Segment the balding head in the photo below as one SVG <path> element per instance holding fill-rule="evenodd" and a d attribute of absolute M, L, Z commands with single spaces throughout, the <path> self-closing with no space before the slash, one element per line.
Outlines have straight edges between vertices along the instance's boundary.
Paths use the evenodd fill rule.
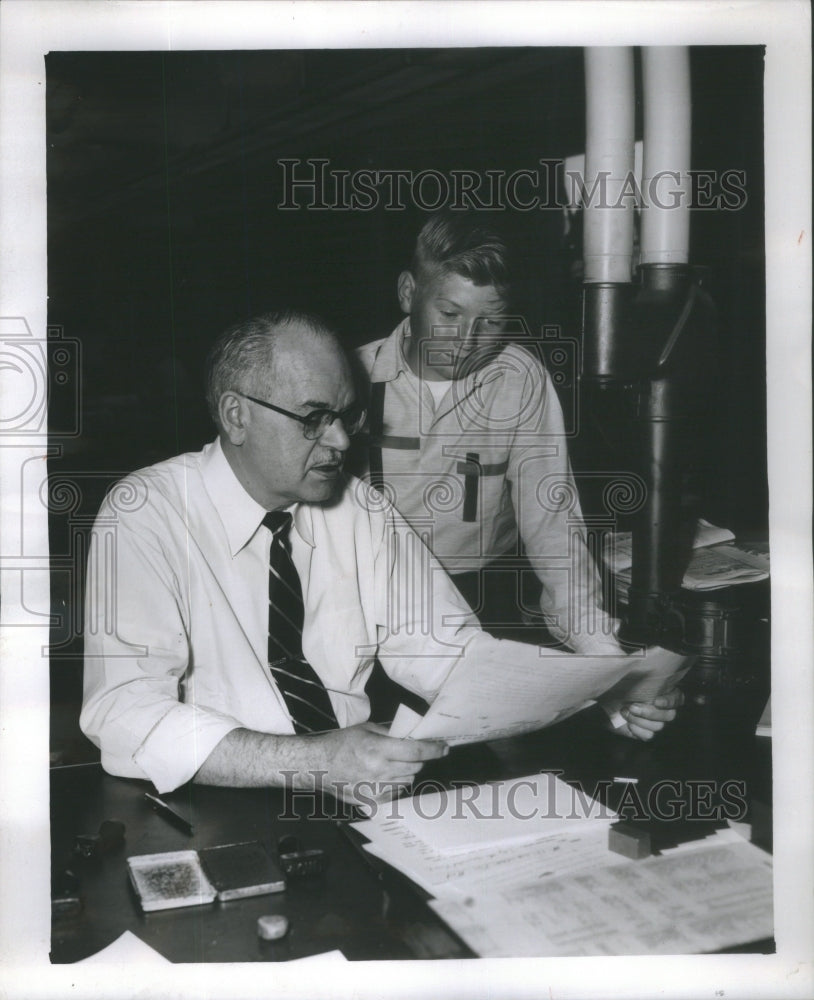
<path fill-rule="evenodd" d="M 210 414 L 219 430 L 223 430 L 219 413 L 220 401 L 225 391 L 233 390 L 254 395 L 263 395 L 270 391 L 281 372 L 277 369 L 285 365 L 284 358 L 279 358 L 282 364 L 278 366 L 278 358 L 284 345 L 289 348 L 304 337 L 322 340 L 333 349 L 342 353 L 335 332 L 317 316 L 297 310 L 279 310 L 266 313 L 230 327 L 218 339 L 210 351 L 207 364 L 206 399 Z"/>
<path fill-rule="evenodd" d="M 210 355 L 208 397 L 220 433 L 221 447 L 234 473 L 249 495 L 268 511 L 297 502 L 321 502 L 331 499 L 341 486 L 344 457 L 350 443 L 348 435 L 358 423 L 353 380 L 347 358 L 334 333 L 320 321 L 305 313 L 271 313 L 230 329 L 218 342 Z M 326 412 L 331 416 L 313 432 L 303 418 Z"/>

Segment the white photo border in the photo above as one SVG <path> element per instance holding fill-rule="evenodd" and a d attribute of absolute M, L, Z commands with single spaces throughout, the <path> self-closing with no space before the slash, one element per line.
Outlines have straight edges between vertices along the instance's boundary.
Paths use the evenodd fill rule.
<path fill-rule="evenodd" d="M 811 150 L 810 8 L 797 0 L 736 0 L 730 3 L 689 0 L 528 0 L 524 2 L 215 2 L 118 2 L 114 0 L 6 0 L 0 11 L 0 226 L 0 322 L 42 337 L 47 325 L 45 157 L 45 53 L 54 50 L 152 50 L 570 45 L 766 45 L 765 98 L 767 355 L 772 601 L 775 906 L 777 954 L 756 955 L 342 964 L 329 967 L 331 997 L 593 997 L 810 997 L 812 993 L 812 788 L 814 677 L 811 562 Z M 134 995 L 134 970 L 50 965 L 48 738 L 48 627 L 15 628 L 15 614 L 24 600 L 47 607 L 47 572 L 32 575 L 31 590 L 21 594 L 22 571 L 16 563 L 21 504 L 16 488 L 23 462 L 46 454 L 47 438 L 4 434 L 0 447 L 0 538 L 3 542 L 0 696 L 0 887 L 0 939 L 3 991 L 7 997 L 124 997 Z M 291 965 L 140 966 L 136 982 L 142 995 L 168 997 L 307 997 L 327 994 L 324 973 Z M 26 523 L 26 544 L 47 553 L 47 513 L 41 508 L 41 522 Z M 0 389 L 16 384 L 0 371 Z"/>

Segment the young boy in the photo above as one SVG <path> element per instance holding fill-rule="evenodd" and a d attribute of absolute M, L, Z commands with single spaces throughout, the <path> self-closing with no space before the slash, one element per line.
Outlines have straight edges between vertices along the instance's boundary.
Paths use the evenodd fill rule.
<path fill-rule="evenodd" d="M 507 246 L 499 233 L 469 212 L 432 216 L 419 232 L 411 267 L 400 274 L 396 288 L 404 319 L 388 337 L 362 346 L 357 354 L 370 380 L 368 460 L 370 482 L 384 491 L 433 551 L 489 631 L 507 625 L 526 629 L 543 623 L 554 640 L 578 653 L 619 653 L 612 619 L 601 609 L 598 573 L 586 545 L 585 530 L 568 456 L 563 415 L 553 384 L 523 324 L 511 319 L 511 293 Z"/>

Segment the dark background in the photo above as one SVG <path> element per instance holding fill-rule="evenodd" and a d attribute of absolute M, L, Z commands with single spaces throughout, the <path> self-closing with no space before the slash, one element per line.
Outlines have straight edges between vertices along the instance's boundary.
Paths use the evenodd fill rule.
<path fill-rule="evenodd" d="M 401 317 L 395 294 L 396 276 L 409 262 L 414 235 L 427 215 L 413 204 L 403 211 L 279 210 L 283 198 L 281 158 L 326 158 L 332 169 L 534 170 L 540 158 L 561 158 L 585 151 L 583 57 L 580 48 L 158 52 L 51 52 L 47 57 L 48 227 L 49 323 L 52 338 L 50 424 L 53 453 L 49 466 L 53 571 L 52 691 L 55 759 L 66 760 L 83 746 L 74 724 L 82 670 L 78 619 L 87 528 L 110 481 L 128 471 L 203 444 L 215 435 L 202 404 L 203 361 L 209 344 L 228 324 L 276 305 L 302 304 L 327 316 L 351 347 L 388 334 Z M 758 47 L 706 47 L 692 49 L 693 169 L 745 171 L 748 203 L 737 211 L 694 211 L 690 261 L 707 269 L 704 283 L 718 308 L 720 366 L 706 418 L 710 468 L 703 485 L 703 515 L 749 535 L 767 532 L 762 106 L 763 50 Z M 561 211 L 496 212 L 515 239 L 522 261 L 521 307 L 533 333 L 556 323 L 566 339 L 580 337 L 579 249 L 564 240 Z"/>

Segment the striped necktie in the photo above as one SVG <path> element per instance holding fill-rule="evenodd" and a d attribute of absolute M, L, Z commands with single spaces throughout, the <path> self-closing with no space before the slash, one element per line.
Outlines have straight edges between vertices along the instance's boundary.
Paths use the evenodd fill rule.
<path fill-rule="evenodd" d="M 316 732 L 339 728 L 325 687 L 313 668 L 303 657 L 302 636 L 304 609 L 300 579 L 291 557 L 289 536 L 292 520 L 291 512 L 275 511 L 266 514 L 262 522 L 272 533 L 269 563 L 269 615 L 268 660 L 271 673 L 284 698 L 297 734 Z"/>

